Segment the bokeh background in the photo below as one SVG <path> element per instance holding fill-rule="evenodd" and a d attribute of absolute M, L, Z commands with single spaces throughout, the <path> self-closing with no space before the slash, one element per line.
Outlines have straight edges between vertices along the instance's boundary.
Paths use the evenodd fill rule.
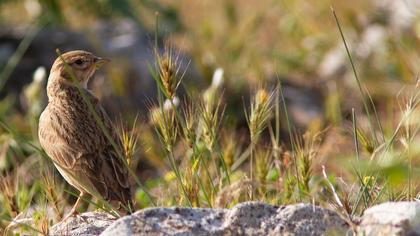
<path fill-rule="evenodd" d="M 200 94 L 211 85 L 214 72 L 219 68 L 223 70 L 223 103 L 226 108 L 219 139 L 222 153 L 240 158 L 250 141 L 245 113 L 254 90 L 261 88 L 274 89 L 280 80 L 293 132 L 297 136 L 312 131 L 322 132 L 322 140 L 317 147 L 317 154 L 311 163 L 312 183 L 319 183 L 322 178 L 321 165 L 325 165 L 334 185 L 341 181 L 351 187 L 358 181 L 368 185 L 373 177 L 367 173 L 364 179 L 354 174 L 355 151 L 352 113 L 354 108 L 357 121 L 362 166 L 375 165 L 375 157 L 392 139 L 392 159 L 382 166 L 388 177 L 385 182 L 397 185 L 387 199 L 415 198 L 416 192 L 407 195 L 407 182 L 419 174 L 416 164 L 420 156 L 418 93 L 420 88 L 417 80 L 420 70 L 420 1 L 366 0 L 341 1 L 327 0 L 310 1 L 302 0 L 180 0 L 176 1 L 128 0 L 71 1 L 49 0 L 0 0 L 0 119 L 4 125 L 0 129 L 0 173 L 5 183 L 9 178 L 20 195 L 20 212 L 35 204 L 45 186 L 37 182 L 43 177 L 39 168 L 47 161 L 29 147 L 37 145 L 37 120 L 46 103 L 45 87 L 50 67 L 56 56 L 57 47 L 63 52 L 76 49 L 87 50 L 104 57 L 110 58 L 112 62 L 103 68 L 89 86 L 101 100 L 109 114 L 116 122 L 130 126 L 137 119 L 138 147 L 135 154 L 136 172 L 154 195 L 165 194 L 166 181 L 171 181 L 171 173 L 165 159 L 161 145 L 149 121 L 149 105 L 157 102 L 157 87 L 148 67 L 155 63 L 154 46 L 158 47 L 157 51 L 163 51 L 168 43 L 179 55 L 180 71 L 185 72 L 178 94 L 181 100 L 191 94 Z M 291 150 L 289 130 L 283 115 L 280 121 L 280 140 L 283 154 Z M 362 83 L 359 87 L 331 8 L 335 10 L 359 78 Z M 372 115 L 375 111 L 382 127 L 375 122 L 374 128 L 369 126 L 369 118 L 363 104 L 363 98 L 367 101 Z M 52 167 L 54 178 L 63 189 L 70 189 Z M 5 203 L 0 205 L 0 211 L 3 217 L 13 217 Z M 141 207 L 149 206 L 141 190 L 136 196 Z M 270 134 L 265 130 L 261 146 L 270 146 Z M 180 203 L 176 200 L 160 199 L 159 206 Z M 177 147 L 175 151 L 177 159 L 182 159 L 186 148 Z M 74 201 L 74 196 L 62 193 L 64 201 L 69 204 Z M 322 193 L 326 188 L 318 186 L 310 191 Z M 403 120 L 409 109 L 411 115 L 409 121 Z M 1 226 L 7 225 L 7 220 L 1 220 Z M 408 189 L 418 187 L 414 182 Z M 8 197 L 2 196 L 0 203 Z"/>
<path fill-rule="evenodd" d="M 145 97 L 153 97 L 154 83 L 149 74 L 147 64 L 153 61 L 153 53 L 156 11 L 160 14 L 159 38 L 171 42 L 182 52 L 185 66 L 189 62 L 185 83 L 204 87 L 210 83 L 214 70 L 219 67 L 224 69 L 226 90 L 240 97 L 249 92 L 249 88 L 263 83 L 268 84 L 275 82 L 278 76 L 293 88 L 286 92 L 286 97 L 304 109 L 297 109 L 295 120 L 301 125 L 306 125 L 315 118 L 326 119 L 338 122 L 344 117 L 334 117 L 338 108 L 344 116 L 352 107 L 360 108 L 359 99 L 354 92 L 356 85 L 330 6 L 336 7 L 360 77 L 364 80 L 378 106 L 389 97 L 393 99 L 403 85 L 413 81 L 418 70 L 418 1 L 356 1 L 349 3 L 342 1 L 320 1 L 316 2 L 294 1 L 179 1 L 175 3 L 168 1 L 94 1 L 87 3 L 80 1 L 69 3 L 62 1 L 5 1 L 1 2 L 1 39 L 0 64 L 4 67 L 25 37 L 32 37 L 31 32 L 39 27 L 40 32 L 34 32 L 35 36 L 10 75 L 2 76 L 2 97 L 20 94 L 23 87 L 31 82 L 33 73 L 37 67 L 42 66 L 48 71 L 56 55 L 55 49 L 59 48 L 63 52 L 74 49 L 85 49 L 110 58 L 114 61 L 105 70 L 100 78 L 92 82 L 92 88 L 104 98 L 108 105 L 120 112 L 143 106 Z M 338 96 L 342 100 L 335 106 L 325 106 L 331 96 Z"/>

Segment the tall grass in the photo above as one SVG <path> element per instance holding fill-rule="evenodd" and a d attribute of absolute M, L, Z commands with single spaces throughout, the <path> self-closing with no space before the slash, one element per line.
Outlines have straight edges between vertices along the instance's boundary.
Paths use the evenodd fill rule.
<path fill-rule="evenodd" d="M 119 158 L 123 158 L 135 183 L 135 201 L 134 210 L 152 206 L 231 207 L 242 201 L 256 200 L 274 204 L 290 204 L 298 202 L 306 202 L 333 208 L 345 216 L 351 222 L 374 204 L 391 200 L 414 200 L 418 198 L 419 188 L 417 178 L 419 174 L 415 167 L 418 162 L 419 146 L 420 95 L 418 79 L 390 101 L 378 101 L 378 97 L 367 89 L 368 85 L 357 72 L 356 62 L 342 26 L 333 8 L 332 14 L 339 33 L 337 39 L 342 41 L 360 97 L 362 110 L 355 106 L 347 115 L 344 106 L 350 98 L 342 97 L 345 88 L 328 89 L 328 107 L 325 111 L 332 121 L 316 128 L 298 127 L 294 124 L 293 104 L 287 103 L 282 79 L 276 73 L 277 81 L 264 87 L 252 85 L 239 95 L 249 102 L 241 112 L 231 84 L 239 79 L 235 73 L 239 68 L 232 68 L 235 63 L 227 63 L 204 69 L 203 77 L 208 78 L 208 83 L 195 87 L 188 85 L 185 81 L 190 62 L 185 62 L 182 53 L 169 44 L 161 51 L 158 47 L 158 39 L 153 50 L 155 58 L 148 65 L 158 89 L 157 97 L 151 98 L 147 120 L 139 118 L 125 122 L 118 129 L 123 149 L 118 151 Z M 50 225 L 59 221 L 70 205 L 69 199 L 78 196 L 65 183 L 52 167 L 52 163 L 41 149 L 29 127 L 17 125 L 20 119 L 37 121 L 38 111 L 21 115 L 13 112 L 6 99 L 0 102 L 1 124 L 0 164 L 1 170 L 0 191 L 0 228 L 9 226 L 8 231 L 20 229 L 27 232 L 48 233 Z M 116 214 L 112 207 L 85 200 L 84 210 L 102 209 Z M 118 149 L 92 107 L 87 105 L 114 148 Z M 389 103 L 393 118 L 387 117 L 374 104 Z M 34 173 L 28 167 L 37 161 L 42 174 Z M 206 47 L 206 38 L 202 38 L 204 45 L 197 45 L 199 51 Z M 227 56 L 223 59 L 241 58 L 239 54 Z M 148 173 L 147 178 L 139 180 L 143 173 Z M 236 40 L 240 41 L 244 34 L 238 34 Z M 248 53 L 253 56 L 258 60 L 257 53 Z M 36 212 L 26 217 L 22 217 L 29 212 Z M 129 119 L 124 114 L 121 119 Z M 86 97 L 85 102 L 91 104 Z"/>

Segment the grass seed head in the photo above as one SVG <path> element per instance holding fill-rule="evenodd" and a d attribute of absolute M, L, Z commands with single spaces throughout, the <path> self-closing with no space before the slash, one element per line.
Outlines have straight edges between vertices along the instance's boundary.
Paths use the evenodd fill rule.
<path fill-rule="evenodd" d="M 177 88 L 181 80 L 183 75 L 179 75 L 181 65 L 179 55 L 179 53 L 175 53 L 171 46 L 166 45 L 163 53 L 159 53 L 157 49 L 155 49 L 155 59 L 157 63 L 158 70 L 161 87 L 165 95 L 168 99 L 172 99 L 175 97 Z"/>
<path fill-rule="evenodd" d="M 138 148 L 137 149 L 138 141 L 138 136 L 136 132 L 137 130 L 137 117 L 136 117 L 131 128 L 131 130 L 129 130 L 124 126 L 122 122 L 121 123 L 118 129 L 119 136 L 123 149 L 125 159 L 126 158 L 128 166 L 132 165 L 135 154 L 137 152 Z"/>
<path fill-rule="evenodd" d="M 177 132 L 176 115 L 174 110 L 165 110 L 159 107 L 154 107 L 150 109 L 150 120 L 157 130 L 159 135 L 159 137 L 164 144 L 167 151 L 171 151 L 176 141 L 177 136 Z"/>
<path fill-rule="evenodd" d="M 49 203 L 51 203 L 54 210 L 57 216 L 61 219 L 63 216 L 63 210 L 60 203 L 60 199 L 61 197 L 58 190 L 62 190 L 62 186 L 59 186 L 54 176 L 52 171 L 48 167 L 45 172 L 44 172 L 42 176 L 43 178 L 43 184 L 44 188 L 43 188 L 47 199 Z"/>
<path fill-rule="evenodd" d="M 211 151 L 213 150 L 218 138 L 218 134 L 220 123 L 222 119 L 224 111 L 220 109 L 221 107 L 221 97 L 213 104 L 217 104 L 210 107 L 204 101 L 200 107 L 200 121 L 199 125 L 202 132 L 201 137 L 207 148 Z"/>
<path fill-rule="evenodd" d="M 237 146 L 238 145 L 237 140 L 233 132 L 228 132 L 230 133 L 225 133 L 223 136 L 223 140 L 222 144 L 223 148 L 223 158 L 226 164 L 229 168 L 233 165 L 234 161 L 235 153 Z"/>
<path fill-rule="evenodd" d="M 192 148 L 196 140 L 197 125 L 199 117 L 199 113 L 196 106 L 192 103 L 189 103 L 184 106 L 182 110 L 183 110 L 184 125 L 182 128 L 185 142 L 187 143 L 188 147 Z"/>
<path fill-rule="evenodd" d="M 171 63 L 171 58 L 166 57 L 161 61 L 160 70 L 160 74 L 164 88 L 165 88 L 168 95 L 171 99 L 175 94 L 176 82 L 175 74 L 173 66 L 174 66 L 172 62 Z"/>
<path fill-rule="evenodd" d="M 5 203 L 3 206 L 8 210 L 9 215 L 13 218 L 17 216 L 20 212 L 17 200 L 17 180 L 13 175 L 9 174 L 10 175 L 3 176 L 3 177 L 0 182 L 0 190 L 3 196 Z"/>
<path fill-rule="evenodd" d="M 309 183 L 312 177 L 312 164 L 314 160 L 318 154 L 320 148 L 321 138 L 321 133 L 313 133 L 307 132 L 301 137 L 296 135 L 293 142 L 295 143 L 296 156 L 298 168 L 299 173 L 298 173 L 301 179 L 301 190 L 305 193 L 309 193 Z"/>
<path fill-rule="evenodd" d="M 257 104 L 261 104 L 262 105 L 266 103 L 267 103 L 267 102 L 270 97 L 268 93 L 265 89 L 259 89 L 256 94 L 255 96 L 256 98 L 254 99 L 256 99 L 255 103 Z"/>
<path fill-rule="evenodd" d="M 249 126 L 251 139 L 251 143 L 256 143 L 259 137 L 262 132 L 266 127 L 271 117 L 272 113 L 273 103 L 272 105 L 273 96 L 273 92 L 268 93 L 265 89 L 259 89 L 254 96 L 251 101 L 251 108 L 248 119 Z"/>
<path fill-rule="evenodd" d="M 36 228 L 44 235 L 49 235 L 50 221 L 49 222 L 46 206 L 43 207 L 43 208 L 35 212 L 33 217 Z"/>
<path fill-rule="evenodd" d="M 256 163 L 256 175 L 257 179 L 260 183 L 264 183 L 265 180 L 270 168 L 272 164 L 272 155 L 270 151 L 262 148 L 260 148 L 256 151 L 255 155 Z"/>

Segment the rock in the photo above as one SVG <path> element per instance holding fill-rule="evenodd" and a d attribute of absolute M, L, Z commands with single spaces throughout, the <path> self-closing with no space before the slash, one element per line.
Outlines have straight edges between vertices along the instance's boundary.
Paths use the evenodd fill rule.
<path fill-rule="evenodd" d="M 420 202 L 388 202 L 378 205 L 377 205 L 365 210 L 364 214 L 358 227 L 358 235 L 367 235 L 365 236 L 374 235 L 420 235 Z"/>
<path fill-rule="evenodd" d="M 50 230 L 49 235 L 69 235 L 76 236 L 81 235 L 85 236 L 94 235 L 98 235 L 108 227 L 112 223 L 117 219 L 113 216 L 104 212 L 87 212 L 80 215 L 73 217 L 68 218 L 66 221 L 55 224 Z"/>
<path fill-rule="evenodd" d="M 145 209 L 137 212 L 132 215 L 121 218 L 108 227 L 100 236 L 131 235 L 242 235 L 324 235 L 328 233 L 337 233 L 344 236 L 349 230 L 349 226 L 345 221 L 332 211 L 308 204 L 300 204 L 278 207 L 256 202 L 246 202 L 238 205 L 231 209 L 176 208 L 155 208 Z"/>

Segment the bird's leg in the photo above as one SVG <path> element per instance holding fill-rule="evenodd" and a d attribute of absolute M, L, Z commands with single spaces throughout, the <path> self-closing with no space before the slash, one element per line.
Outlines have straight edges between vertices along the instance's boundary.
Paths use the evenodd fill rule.
<path fill-rule="evenodd" d="M 82 198 L 85 194 L 84 192 L 80 192 L 79 196 L 71 210 L 68 215 L 67 215 L 61 220 L 63 221 L 67 220 L 70 217 L 74 215 L 75 215 L 79 214 L 77 212 L 77 208 L 80 203 L 80 202 L 82 199 Z"/>

